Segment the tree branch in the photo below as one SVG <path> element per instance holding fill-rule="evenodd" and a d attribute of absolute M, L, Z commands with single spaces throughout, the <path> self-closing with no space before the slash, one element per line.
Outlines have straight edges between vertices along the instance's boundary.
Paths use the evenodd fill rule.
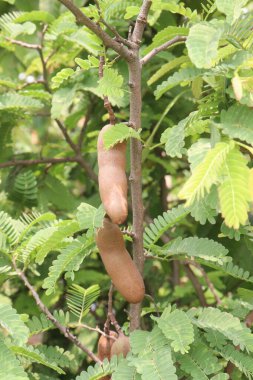
<path fill-rule="evenodd" d="M 193 286 L 199 299 L 201 306 L 206 307 L 207 307 L 207 304 L 204 293 L 202 289 L 202 287 L 198 279 L 193 272 L 190 267 L 189 264 L 185 264 L 184 267 L 185 271 Z"/>
<path fill-rule="evenodd" d="M 49 310 L 43 303 L 40 298 L 38 294 L 30 283 L 24 272 L 21 271 L 17 268 L 15 260 L 13 260 L 13 265 L 16 272 L 27 288 L 30 290 L 31 294 L 40 310 L 46 315 L 47 319 L 51 321 L 58 329 L 63 335 L 79 348 L 84 352 L 93 360 L 96 362 L 101 364 L 101 362 L 99 358 L 91 351 L 79 341 L 77 337 L 72 334 L 68 329 L 68 328 L 62 325 L 52 314 Z"/>
<path fill-rule="evenodd" d="M 141 65 L 143 65 L 145 64 L 152 58 L 160 52 L 167 49 L 169 47 L 180 42 L 186 41 L 187 37 L 183 36 L 176 36 L 176 37 L 166 42 L 160 46 L 155 48 L 152 50 L 145 56 L 141 59 Z"/>
<path fill-rule="evenodd" d="M 30 166 L 40 164 L 52 164 L 52 165 L 64 163 L 69 162 L 79 163 L 77 158 L 75 157 L 67 157 L 63 158 L 44 158 L 40 159 L 24 160 L 14 160 L 1 163 L 0 164 L 0 169 L 3 168 L 11 167 L 16 166 Z"/>
<path fill-rule="evenodd" d="M 187 263 L 194 266 L 200 271 L 206 282 L 208 287 L 213 295 L 216 301 L 217 305 L 219 305 L 221 304 L 221 300 L 218 295 L 213 284 L 209 278 L 207 274 L 202 266 L 196 262 L 191 260 L 189 260 L 185 262 Z"/>
<path fill-rule="evenodd" d="M 90 19 L 77 7 L 74 4 L 71 0 L 57 0 L 60 2 L 75 16 L 77 23 L 84 25 L 87 27 L 94 33 L 102 40 L 104 45 L 108 48 L 112 48 L 115 51 L 123 58 L 128 61 L 130 61 L 132 56 L 132 54 L 130 50 L 122 44 L 115 40 L 102 29 L 101 29 L 99 25 L 94 22 Z"/>
<path fill-rule="evenodd" d="M 152 4 L 152 0 L 143 0 L 143 3 L 139 14 L 137 18 L 133 32 L 131 36 L 132 41 L 139 46 L 141 42 L 142 37 L 145 27 L 147 23 L 147 19 L 148 13 Z"/>
<path fill-rule="evenodd" d="M 145 260 L 143 246 L 143 231 L 144 211 L 142 195 L 142 145 L 141 141 L 132 138 L 130 147 L 131 157 L 131 167 L 129 180 L 131 185 L 131 194 L 133 223 L 133 232 L 135 236 L 133 240 L 133 259 L 140 273 L 143 274 L 144 262 Z M 137 45 L 132 49 L 133 53 L 133 59 L 128 63 L 129 75 L 130 99 L 130 123 L 136 131 L 141 128 L 142 95 L 141 90 L 141 66 L 139 56 L 139 46 L 147 20 L 147 16 L 152 2 L 149 0 L 144 0 L 134 28 L 133 34 L 131 36 L 132 41 Z M 130 332 L 140 327 L 141 304 L 130 304 Z"/>
<path fill-rule="evenodd" d="M 111 26 L 106 22 L 102 16 L 102 14 L 99 2 L 98 0 L 94 0 L 94 4 L 95 3 L 98 10 L 99 16 L 99 22 L 100 22 L 110 30 L 115 36 L 117 41 L 124 44 L 125 45 L 131 48 L 132 46 L 132 45 L 131 41 L 129 41 L 121 36 L 115 28 Z"/>

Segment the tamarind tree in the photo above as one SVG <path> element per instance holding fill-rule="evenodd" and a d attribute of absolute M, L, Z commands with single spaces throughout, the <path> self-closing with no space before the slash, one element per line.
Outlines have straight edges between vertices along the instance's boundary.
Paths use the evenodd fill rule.
<path fill-rule="evenodd" d="M 0 0 L 0 331 L 0 379 L 13 380 L 95 380 L 99 379 L 126 380 L 202 380 L 252 379 L 253 375 L 253 240 L 252 217 L 253 187 L 253 65 L 252 0 L 232 0 L 183 1 L 175 0 L 33 0 Z M 116 155 L 98 157 L 97 141 L 100 131 L 107 124 L 103 137 L 103 153 L 116 151 Z"/>

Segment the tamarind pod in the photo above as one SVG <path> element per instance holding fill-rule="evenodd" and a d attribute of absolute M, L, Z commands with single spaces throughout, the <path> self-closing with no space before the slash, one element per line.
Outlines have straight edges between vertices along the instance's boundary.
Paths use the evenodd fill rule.
<path fill-rule="evenodd" d="M 103 141 L 103 133 L 111 127 L 111 125 L 105 125 L 99 133 L 97 146 L 98 156 L 98 165 L 99 171 L 98 175 L 99 189 L 101 199 L 106 212 L 112 221 L 117 224 L 123 223 L 126 219 L 128 214 L 127 195 L 126 160 L 126 142 L 119 143 L 108 150 L 105 149 Z"/>
<path fill-rule="evenodd" d="M 102 361 L 106 358 L 110 361 L 111 355 L 111 348 L 115 340 L 113 339 L 108 338 L 102 335 L 100 336 L 98 343 L 98 355 L 97 353 L 98 358 Z M 114 331 L 109 331 L 109 335 L 115 338 L 118 338 L 118 334 Z M 109 376 L 105 376 L 100 380 L 110 380 L 111 378 L 111 376 L 107 375 Z"/>
<path fill-rule="evenodd" d="M 103 227 L 97 231 L 96 238 L 96 242 L 103 262 L 106 270 L 116 288 L 129 303 L 137 303 L 141 302 L 144 296 L 145 289 L 142 277 L 127 250 L 126 250 L 122 232 L 118 226 L 110 221 L 109 219 L 105 218 L 103 223 Z"/>
<path fill-rule="evenodd" d="M 111 350 L 111 356 L 123 354 L 123 355 L 125 358 L 130 350 L 130 342 L 129 337 L 127 337 L 124 335 L 120 335 L 118 339 L 113 343 Z"/>
<path fill-rule="evenodd" d="M 110 360 L 111 354 L 111 348 L 115 340 L 113 339 L 108 338 L 102 335 L 100 336 L 98 343 L 98 353 L 97 355 L 98 357 L 102 362 L 106 357 L 109 361 Z M 110 330 L 109 335 L 115 338 L 119 337 L 117 336 L 119 335 L 115 332 Z"/>

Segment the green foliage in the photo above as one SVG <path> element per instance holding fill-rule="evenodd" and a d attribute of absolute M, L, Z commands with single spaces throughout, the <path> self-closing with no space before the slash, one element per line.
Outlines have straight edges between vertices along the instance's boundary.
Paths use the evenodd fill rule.
<path fill-rule="evenodd" d="M 153 220 L 155 221 L 145 228 L 144 235 L 144 242 L 147 248 L 150 247 L 157 242 L 162 235 L 168 230 L 173 227 L 183 219 L 187 216 L 188 212 L 183 206 L 178 206 L 178 207 L 166 212 L 164 212 L 162 216 L 159 216 Z"/>
<path fill-rule="evenodd" d="M 241 0 L 243 1 L 235 0 L 230 1 L 226 0 L 216 0 L 216 3 L 218 10 L 226 15 L 226 18 L 228 23 L 232 23 L 234 21 L 239 18 L 242 12 L 242 8 L 246 5 L 247 1 L 248 0 Z"/>
<path fill-rule="evenodd" d="M 74 71 L 73 69 L 69 68 L 65 68 L 60 71 L 51 79 L 53 83 L 53 88 L 55 89 L 61 86 L 61 85 L 64 81 L 68 79 L 73 75 Z"/>
<path fill-rule="evenodd" d="M 81 203 L 78 208 L 76 216 L 81 229 L 89 229 L 94 230 L 97 228 L 102 227 L 103 221 L 103 220 L 105 213 L 103 206 L 101 205 L 98 209 L 90 205 L 85 203 Z"/>
<path fill-rule="evenodd" d="M 146 54 L 152 50 L 153 49 L 161 45 L 171 39 L 177 36 L 184 36 L 188 35 L 189 29 L 185 27 L 168 26 L 168 27 L 160 31 L 154 36 L 152 44 L 151 44 L 144 50 L 144 54 Z"/>
<path fill-rule="evenodd" d="M 48 238 L 38 250 L 36 257 L 36 262 L 40 264 L 42 264 L 45 258 L 49 252 L 53 250 L 58 248 L 60 244 L 63 240 L 65 238 L 72 235 L 80 229 L 79 225 L 76 221 L 72 220 L 66 220 L 59 223 L 56 228 Z"/>
<path fill-rule="evenodd" d="M 248 213 L 249 207 L 248 202 L 250 198 L 249 191 L 249 171 L 246 160 L 242 153 L 237 149 L 232 149 L 229 153 L 226 160 L 224 175 L 225 178 L 219 187 L 219 196 L 221 207 L 221 211 L 227 226 L 236 229 L 238 229 L 240 225 L 244 225 L 248 218 Z"/>
<path fill-rule="evenodd" d="M 109 100 L 113 102 L 115 98 L 122 98 L 124 94 L 122 87 L 123 83 L 123 78 L 118 72 L 118 71 L 109 67 L 105 67 L 104 69 L 103 76 L 99 81 L 99 85 L 98 90 L 102 96 L 108 96 Z"/>
<path fill-rule="evenodd" d="M 85 289 L 80 286 L 76 284 L 73 284 L 71 288 L 68 290 L 67 299 L 67 304 L 69 309 L 74 315 L 78 317 L 78 322 L 81 323 L 83 317 L 88 313 L 91 306 L 96 300 L 99 297 L 100 293 L 100 289 L 98 285 L 94 285 L 86 289 Z"/>
<path fill-rule="evenodd" d="M 25 343 L 28 338 L 28 335 L 29 331 L 25 324 L 22 320 L 19 314 L 17 314 L 16 310 L 11 307 L 10 305 L 6 304 L 0 304 L 0 326 L 12 337 L 13 341 L 17 343 L 17 344 L 21 344 Z"/>
<path fill-rule="evenodd" d="M 52 23 L 55 19 L 53 15 L 48 12 L 44 11 L 32 11 L 30 12 L 23 12 L 15 19 L 15 23 L 23 23 L 28 21 L 35 22 L 42 22 L 46 24 L 48 24 Z"/>
<path fill-rule="evenodd" d="M 161 98 L 162 95 L 177 85 L 183 82 L 190 82 L 194 79 L 202 75 L 203 75 L 203 70 L 192 67 L 188 67 L 180 70 L 181 71 L 176 72 L 165 81 L 156 88 L 155 95 L 157 100 Z"/>
<path fill-rule="evenodd" d="M 221 114 L 221 126 L 224 133 L 225 134 L 232 138 L 236 138 L 245 141 L 251 145 L 253 144 L 253 136 L 251 127 L 252 115 L 252 110 L 246 106 L 234 105 L 227 110 L 223 110 Z"/>
<path fill-rule="evenodd" d="M 171 61 L 161 66 L 161 68 L 157 71 L 151 77 L 148 81 L 148 85 L 151 85 L 157 81 L 163 76 L 175 68 L 182 65 L 183 64 L 189 62 L 189 61 L 188 57 L 184 56 L 180 57 L 179 57 L 169 60 Z"/>
<path fill-rule="evenodd" d="M 221 143 L 216 144 L 216 146 L 208 152 L 205 158 L 194 170 L 192 175 L 186 183 L 180 193 L 180 198 L 187 198 L 187 206 L 193 203 L 195 199 L 199 199 L 203 197 L 206 191 L 208 192 L 211 188 L 213 184 L 217 183 L 218 180 L 223 168 L 223 165 L 226 159 L 228 154 L 233 147 L 233 144 L 229 144 L 221 142 Z"/>
<path fill-rule="evenodd" d="M 183 239 L 179 237 L 167 245 L 163 249 L 165 255 L 185 255 L 189 257 L 194 257 L 206 260 L 207 261 L 212 261 L 217 262 L 222 265 L 231 258 L 227 257 L 228 251 L 224 246 L 215 241 L 210 240 L 206 238 L 191 237 Z"/>
<path fill-rule="evenodd" d="M 193 310 L 189 311 L 188 315 L 191 317 L 192 323 L 196 325 L 200 328 L 209 330 L 209 329 L 217 331 L 221 333 L 228 339 L 232 341 L 235 346 L 239 345 L 242 350 L 246 349 L 249 353 L 253 351 L 253 337 L 249 329 L 242 324 L 238 318 L 234 317 L 230 314 L 219 310 L 214 308 L 208 307 L 210 308 L 200 309 L 195 311 Z M 227 322 L 224 324 L 224 320 Z"/>
<path fill-rule="evenodd" d="M 33 362 L 41 364 L 52 369 L 58 373 L 61 374 L 65 374 L 65 372 L 60 368 L 52 363 L 51 363 L 48 361 L 46 359 L 43 354 L 42 354 L 36 350 L 29 348 L 15 346 L 11 346 L 11 351 L 15 353 L 15 354 L 19 356 L 24 357 L 30 361 Z"/>
<path fill-rule="evenodd" d="M 44 280 L 43 287 L 45 289 L 47 289 L 46 294 L 51 294 L 55 289 L 57 281 L 60 277 L 62 273 L 66 272 L 65 274 L 65 278 L 70 278 L 74 281 L 74 272 L 78 270 L 81 264 L 85 258 L 90 252 L 94 245 L 93 239 L 91 240 L 85 237 L 81 237 L 72 241 L 72 242 L 62 249 L 56 260 L 54 260 L 52 265 L 49 269 L 48 277 Z"/>
<path fill-rule="evenodd" d="M 29 327 L 31 336 L 35 334 L 39 334 L 39 333 L 47 331 L 51 329 L 55 329 L 56 328 L 50 320 L 48 320 L 44 313 L 39 316 L 40 317 L 34 316 L 27 322 L 27 326 Z M 69 322 L 69 312 L 65 313 L 61 310 L 60 310 L 53 312 L 53 315 L 63 326 L 67 326 Z"/>
<path fill-rule="evenodd" d="M 20 363 L 14 354 L 4 343 L 2 339 L 0 339 L 0 353 L 2 360 L 2 364 L 0 368 L 0 376 L 8 380 L 13 380 L 14 378 L 18 380 L 28 380 L 28 376 L 25 372 Z"/>
<path fill-rule="evenodd" d="M 9 195 L 11 199 L 13 199 L 18 202 L 23 203 L 23 204 L 31 207 L 36 205 L 37 203 L 37 195 L 38 191 L 36 178 L 33 172 L 29 170 L 27 170 L 19 173 L 14 179 L 12 185 L 12 189 Z"/>
<path fill-rule="evenodd" d="M 217 58 L 218 52 L 219 41 L 221 37 L 222 30 L 217 23 L 212 24 L 208 22 L 203 22 L 193 26 L 190 31 L 186 44 L 188 50 L 189 56 L 192 62 L 198 68 L 209 68 L 213 66 L 213 61 Z"/>
<path fill-rule="evenodd" d="M 112 147 L 116 144 L 125 140 L 132 138 L 140 139 L 140 133 L 132 128 L 130 128 L 126 125 L 122 123 L 120 123 L 112 126 L 107 130 L 104 132 L 103 136 L 103 140 L 105 148 L 108 149 Z"/>
<path fill-rule="evenodd" d="M 251 323 L 253 271 L 252 216 L 253 150 L 252 117 L 253 96 L 252 13 L 250 2 L 235 0 L 180 1 L 153 0 L 141 38 L 134 31 L 135 22 L 143 1 L 100 0 L 96 2 L 72 1 L 71 6 L 75 5 L 95 24 L 100 36 L 106 33 L 114 39 L 105 43 L 77 17 L 59 1 L 23 2 L 19 0 L 4 0 L 0 6 L 0 320 L 0 378 L 11 380 L 98 380 L 109 376 L 114 380 L 177 380 L 228 380 L 226 366 L 235 365 L 231 378 L 238 380 L 253 377 L 253 334 L 247 326 Z M 97 228 L 101 228 L 105 214 L 98 191 L 97 138 L 102 126 L 111 123 L 106 106 L 109 97 L 117 123 L 103 135 L 106 149 L 127 140 L 127 174 L 138 167 L 141 158 L 135 146 L 136 138 L 143 144 L 142 166 L 137 178 L 131 176 L 128 187 L 128 218 L 121 228 L 128 251 L 142 242 L 134 235 L 136 226 L 136 208 L 131 202 L 142 188 L 144 217 L 145 295 L 140 311 L 142 330 L 130 331 L 133 310 L 114 289 L 112 296 L 112 312 L 126 336 L 130 337 L 131 351 L 126 358 L 116 356 L 95 365 L 84 351 L 97 353 L 98 339 L 107 319 L 110 280 L 98 255 L 94 237 Z M 121 40 L 120 51 L 127 51 L 132 43 L 141 58 L 178 36 L 186 37 L 157 54 L 142 65 L 140 90 L 137 71 L 129 78 L 129 63 L 110 47 Z M 55 324 L 40 309 L 41 302 L 54 315 Z M 76 340 L 88 349 L 83 351 L 75 346 Z M 237 78 L 241 93 L 236 91 L 233 78 Z M 142 96 L 142 109 L 138 109 L 139 92 Z M 142 30 L 145 21 L 140 18 L 137 24 Z M 130 93 L 135 90 L 135 97 L 130 106 Z M 106 62 L 102 69 L 100 60 L 101 54 Z M 133 42 L 123 45 L 132 34 Z M 134 65 L 136 57 L 132 55 L 130 67 Z M 68 340 L 68 331 L 75 337 Z M 135 131 L 130 121 L 137 123 Z"/>
<path fill-rule="evenodd" d="M 170 313 L 168 311 L 163 313 L 161 317 L 157 320 L 158 326 L 166 337 L 168 339 L 171 341 L 171 346 L 175 352 L 180 352 L 183 354 L 188 353 L 190 345 L 194 340 L 194 333 L 192 324 L 187 316 L 184 312 L 179 310 L 175 310 Z"/>

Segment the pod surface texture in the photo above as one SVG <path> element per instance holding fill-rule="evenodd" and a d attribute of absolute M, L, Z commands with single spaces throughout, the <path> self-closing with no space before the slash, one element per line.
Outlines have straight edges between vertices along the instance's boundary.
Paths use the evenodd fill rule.
<path fill-rule="evenodd" d="M 116 288 L 127 301 L 131 303 L 138 303 L 142 301 L 145 293 L 145 288 L 143 280 L 138 270 L 131 257 L 126 249 L 125 244 L 121 230 L 116 224 L 112 223 L 109 219 L 105 218 L 103 223 L 103 227 L 98 230 L 96 234 L 96 242 L 103 262 L 106 270 Z"/>
<path fill-rule="evenodd" d="M 117 224 L 122 224 L 126 219 L 128 214 L 127 193 L 126 161 L 126 142 L 119 143 L 108 150 L 105 149 L 103 139 L 104 132 L 113 126 L 109 125 L 105 125 L 101 130 L 98 137 L 97 147 L 98 155 L 98 165 L 99 171 L 98 175 L 99 191 L 102 202 L 106 212 L 112 221 Z"/>

